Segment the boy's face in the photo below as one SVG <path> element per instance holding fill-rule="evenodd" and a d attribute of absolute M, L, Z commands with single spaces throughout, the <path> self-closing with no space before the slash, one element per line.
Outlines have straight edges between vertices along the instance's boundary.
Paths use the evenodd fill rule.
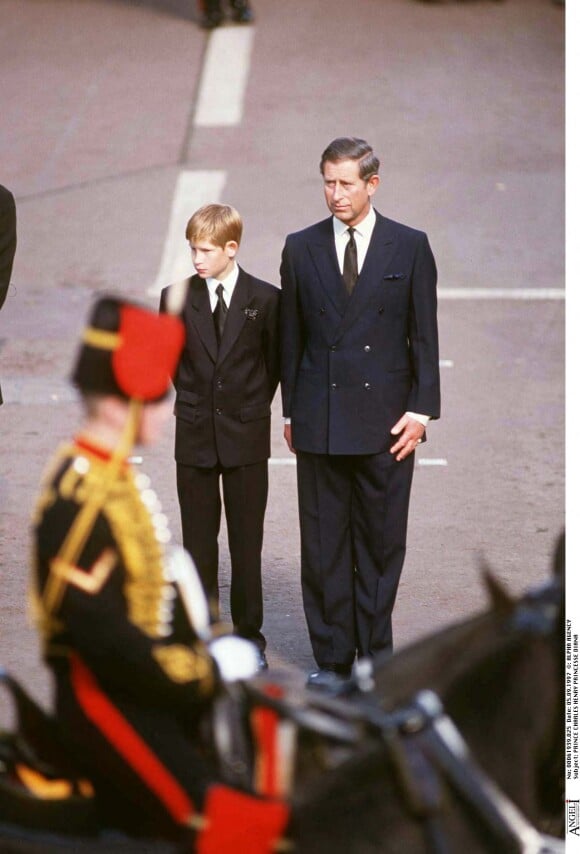
<path fill-rule="evenodd" d="M 223 247 L 217 245 L 208 240 L 200 239 L 191 243 L 192 260 L 197 273 L 202 279 L 213 278 L 223 280 L 233 269 L 238 246 L 235 241 L 230 241 Z"/>

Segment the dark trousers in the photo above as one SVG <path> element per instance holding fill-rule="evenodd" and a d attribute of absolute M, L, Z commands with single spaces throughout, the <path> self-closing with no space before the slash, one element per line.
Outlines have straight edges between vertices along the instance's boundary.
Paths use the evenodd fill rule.
<path fill-rule="evenodd" d="M 218 536 L 220 528 L 222 503 L 220 484 L 222 488 L 231 563 L 230 609 L 235 632 L 256 642 L 260 649 L 265 649 L 266 643 L 261 631 L 263 616 L 261 566 L 264 520 L 268 490 L 268 464 L 266 460 L 254 464 L 230 468 L 202 468 L 177 464 L 177 487 L 181 516 L 183 544 L 194 560 L 208 597 L 217 603 L 219 599 L 218 582 L 219 555 L 218 550 Z"/>
<path fill-rule="evenodd" d="M 301 577 L 304 608 L 315 660 L 320 667 L 352 664 L 356 656 L 371 656 L 393 647 L 391 618 L 405 555 L 409 503 L 414 464 L 414 453 L 400 463 L 387 451 L 378 455 L 345 456 L 310 454 L 298 451 L 297 456 L 298 493 L 301 540 Z"/>

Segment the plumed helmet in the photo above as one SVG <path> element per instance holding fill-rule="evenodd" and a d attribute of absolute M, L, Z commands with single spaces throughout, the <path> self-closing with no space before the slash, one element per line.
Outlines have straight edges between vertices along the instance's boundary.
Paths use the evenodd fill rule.
<path fill-rule="evenodd" d="M 168 391 L 182 350 L 185 338 L 183 323 L 179 317 L 167 314 L 159 314 L 149 309 L 113 296 L 99 298 L 92 309 L 88 324 L 84 331 L 71 379 L 83 393 L 112 394 L 128 399 L 133 398 L 148 402 L 162 399 Z"/>

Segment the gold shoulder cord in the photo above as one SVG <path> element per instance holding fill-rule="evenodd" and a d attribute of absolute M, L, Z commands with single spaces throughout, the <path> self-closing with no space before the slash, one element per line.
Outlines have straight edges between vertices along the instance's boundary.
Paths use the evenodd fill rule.
<path fill-rule="evenodd" d="M 59 562 L 74 566 L 94 525 L 96 518 L 104 503 L 110 486 L 114 483 L 123 464 L 135 442 L 139 420 L 143 406 L 143 401 L 131 397 L 129 401 L 129 412 L 127 421 L 119 443 L 105 469 L 101 488 L 88 498 L 76 518 L 55 558 Z M 67 581 L 59 574 L 51 572 L 48 579 L 43 596 L 43 603 L 48 613 L 55 612 L 61 603 Z"/>

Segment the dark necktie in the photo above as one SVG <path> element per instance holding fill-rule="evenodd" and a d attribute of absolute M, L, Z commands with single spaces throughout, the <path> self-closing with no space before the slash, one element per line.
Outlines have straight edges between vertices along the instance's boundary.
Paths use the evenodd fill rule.
<path fill-rule="evenodd" d="M 219 283 L 216 288 L 216 292 L 218 300 L 213 313 L 214 325 L 218 344 L 220 343 L 223 335 L 228 308 L 225 302 L 223 294 L 224 290 L 223 284 Z"/>
<path fill-rule="evenodd" d="M 346 246 L 344 258 L 343 271 L 343 277 L 348 294 L 351 295 L 356 283 L 358 276 L 358 270 L 357 249 L 354 234 L 354 228 L 348 227 L 349 236 L 349 240 Z"/>

